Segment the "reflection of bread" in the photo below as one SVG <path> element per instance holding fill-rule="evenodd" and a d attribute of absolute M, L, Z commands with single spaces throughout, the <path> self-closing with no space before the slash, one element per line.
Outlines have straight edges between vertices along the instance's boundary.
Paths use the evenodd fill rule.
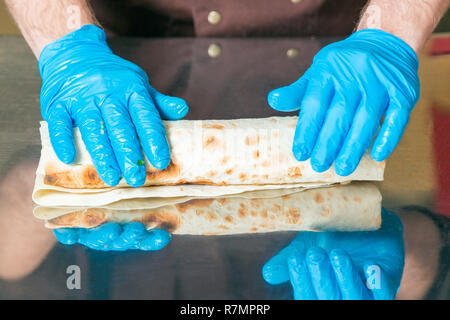
<path fill-rule="evenodd" d="M 335 173 L 333 168 L 321 173 L 312 170 L 309 161 L 297 162 L 291 151 L 297 117 L 273 117 L 260 119 L 217 120 L 195 121 L 184 120 L 178 121 L 166 121 L 165 126 L 171 150 L 172 162 L 166 170 L 157 170 L 146 160 L 147 172 L 146 185 L 202 184 L 213 185 L 247 185 L 280 184 L 312 182 L 339 182 L 351 180 L 382 180 L 384 164 L 376 162 L 366 155 L 354 173 L 347 177 L 340 177 Z M 46 185 L 68 188 L 94 189 L 107 187 L 100 179 L 82 142 L 78 129 L 74 130 L 78 156 L 76 165 L 65 165 L 57 159 L 50 144 L 46 122 L 41 122 L 41 133 L 43 148 L 40 166 L 38 172 Z M 122 180 L 119 186 L 126 186 L 126 182 Z"/>
<path fill-rule="evenodd" d="M 51 228 L 68 227 L 77 227 L 88 228 L 97 226 L 108 221 L 123 223 L 133 221 L 142 222 L 148 229 L 155 228 L 162 228 L 177 234 L 195 234 L 208 235 L 248 233 L 293 230 L 370 230 L 379 228 L 381 221 L 381 195 L 373 184 L 365 182 L 356 182 L 346 185 L 306 190 L 269 198 L 233 197 L 224 197 L 212 199 L 195 199 L 184 202 L 148 209 L 143 208 L 131 210 L 118 209 L 113 207 L 61 209 L 61 215 L 55 214 L 55 208 L 51 209 L 52 214 L 46 213 L 47 208 L 40 207 L 35 210 L 35 215 L 39 218 L 47 220 L 47 226 Z M 127 208 L 126 203 L 122 207 Z"/>

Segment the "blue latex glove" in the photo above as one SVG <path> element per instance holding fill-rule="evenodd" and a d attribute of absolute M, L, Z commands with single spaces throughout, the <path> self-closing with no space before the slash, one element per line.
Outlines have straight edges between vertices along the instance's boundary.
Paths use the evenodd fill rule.
<path fill-rule="evenodd" d="M 327 300 L 338 299 L 351 300 L 368 299 L 385 300 L 394 298 L 399 287 L 404 265 L 403 225 L 398 217 L 393 213 L 383 209 L 382 214 L 382 227 L 376 231 L 354 232 L 300 232 L 290 245 L 282 250 L 265 264 L 262 271 L 264 279 L 270 284 L 278 284 L 289 281 L 293 288 L 294 298 L 300 300 L 309 300 L 322 299 Z"/>
<path fill-rule="evenodd" d="M 145 164 L 140 143 L 151 164 L 158 169 L 165 169 L 170 161 L 170 153 L 165 130 L 160 118 L 176 120 L 185 116 L 188 111 L 188 107 L 185 101 L 179 98 L 163 95 L 150 86 L 147 75 L 140 67 L 115 55 L 107 45 L 105 32 L 95 25 L 87 25 L 44 47 L 39 59 L 39 68 L 43 82 L 40 99 L 42 116 L 48 123 L 51 143 L 59 159 L 63 162 L 69 164 L 73 162 L 76 156 L 73 140 L 72 126 L 78 126 L 84 142 L 101 179 L 110 186 L 117 185 L 122 175 L 130 186 L 140 186 L 145 182 L 146 174 Z"/>
<path fill-rule="evenodd" d="M 318 172 L 326 171 L 335 160 L 335 170 L 338 175 L 345 176 L 351 174 L 356 168 L 361 158 L 370 145 L 383 115 L 385 116 L 381 129 L 377 135 L 371 151 L 372 158 L 378 161 L 386 159 L 397 145 L 409 120 L 409 116 L 419 97 L 418 61 L 415 53 L 402 39 L 380 30 L 368 29 L 359 31 L 344 40 L 324 47 L 315 57 L 311 66 L 300 79 L 288 86 L 276 89 L 269 93 L 268 102 L 271 107 L 280 111 L 300 111 L 293 144 L 293 154 L 297 160 L 302 161 L 311 158 L 312 168 Z"/>
<path fill-rule="evenodd" d="M 58 241 L 63 244 L 71 245 L 77 243 L 81 244 L 92 249 L 106 251 L 123 251 L 133 249 L 149 251 L 159 250 L 166 246 L 171 241 L 171 236 L 167 231 L 160 229 L 155 229 L 148 232 L 142 223 L 136 222 L 132 222 L 121 225 L 116 223 L 108 222 L 94 228 L 89 229 L 77 228 L 68 228 L 54 229 L 54 233 Z"/>

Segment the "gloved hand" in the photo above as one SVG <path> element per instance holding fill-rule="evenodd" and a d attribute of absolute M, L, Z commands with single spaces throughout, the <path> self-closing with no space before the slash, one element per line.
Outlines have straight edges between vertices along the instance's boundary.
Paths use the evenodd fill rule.
<path fill-rule="evenodd" d="M 160 118 L 176 120 L 185 116 L 188 111 L 188 107 L 185 101 L 179 98 L 163 95 L 150 86 L 147 75 L 140 67 L 115 55 L 107 45 L 105 33 L 95 25 L 86 25 L 50 44 L 43 49 L 39 59 L 39 69 L 43 82 L 40 99 L 42 116 L 48 123 L 50 139 L 56 154 L 61 161 L 67 164 L 72 163 L 76 157 L 72 130 L 72 126 L 78 126 L 84 142 L 101 179 L 110 186 L 117 185 L 123 175 L 128 184 L 135 187 L 140 186 L 145 182 L 146 174 L 145 163 L 140 146 L 140 143 L 151 164 L 158 169 L 165 169 L 170 161 L 170 153 L 165 130 Z"/>
<path fill-rule="evenodd" d="M 415 53 L 402 39 L 380 30 L 369 29 L 359 31 L 342 41 L 331 44 L 323 48 L 315 57 L 311 66 L 300 79 L 288 86 L 272 90 L 268 96 L 268 102 L 271 107 L 280 111 L 300 111 L 293 144 L 293 153 L 298 162 L 311 158 L 312 168 L 318 172 L 326 171 L 335 160 L 335 170 L 338 175 L 345 176 L 351 174 L 356 168 L 361 158 L 370 145 L 383 115 L 385 116 L 381 129 L 377 135 L 371 150 L 371 157 L 379 162 L 386 159 L 397 145 L 409 120 L 409 116 L 419 97 L 418 61 Z"/>
<path fill-rule="evenodd" d="M 66 228 L 54 229 L 54 233 L 57 239 L 60 243 L 70 245 L 78 243 L 92 249 L 107 251 L 123 251 L 133 249 L 151 251 L 160 250 L 170 242 L 171 238 L 170 234 L 166 231 L 161 229 L 155 229 L 148 232 L 142 223 L 136 222 L 132 222 L 121 225 L 116 223 L 108 222 L 94 228 L 89 229 L 79 228 Z"/>
<path fill-rule="evenodd" d="M 282 250 L 265 264 L 262 271 L 264 279 L 270 284 L 274 285 L 289 281 L 293 288 L 294 298 L 300 300 L 327 300 L 338 299 L 351 300 L 368 299 L 385 300 L 394 298 L 399 287 L 404 265 L 403 227 L 399 218 L 393 213 L 383 209 L 382 214 L 382 227 L 376 231 L 354 232 L 300 232 L 291 244 Z"/>

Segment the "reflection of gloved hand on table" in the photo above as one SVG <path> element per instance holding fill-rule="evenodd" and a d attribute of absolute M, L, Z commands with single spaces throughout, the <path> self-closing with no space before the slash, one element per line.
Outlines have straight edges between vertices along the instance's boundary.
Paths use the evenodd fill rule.
<path fill-rule="evenodd" d="M 170 242 L 171 238 L 170 234 L 166 230 L 156 229 L 147 232 L 143 224 L 136 222 L 127 223 L 123 225 L 109 222 L 97 227 L 91 229 L 75 228 L 67 228 L 55 229 L 54 233 L 58 241 L 64 244 L 70 245 L 78 243 L 92 249 L 107 251 L 123 251 L 133 249 L 148 251 L 160 250 Z"/>
<path fill-rule="evenodd" d="M 375 231 L 353 232 L 300 232 L 290 245 L 282 250 L 265 264 L 262 271 L 264 279 L 269 283 L 275 285 L 290 281 L 293 288 L 294 298 L 303 300 L 324 299 L 393 299 L 399 287 L 404 265 L 403 227 L 399 218 L 393 213 L 383 209 L 382 216 L 383 220 L 381 229 Z"/>
<path fill-rule="evenodd" d="M 101 179 L 107 184 L 112 186 L 117 185 L 122 175 L 129 185 L 136 187 L 145 184 L 146 170 L 141 145 L 151 164 L 158 169 L 165 169 L 170 161 L 170 152 L 161 118 L 175 120 L 184 117 L 189 110 L 185 101 L 179 98 L 163 95 L 150 86 L 146 73 L 138 66 L 115 55 L 107 45 L 105 33 L 95 25 L 86 25 L 46 46 L 39 57 L 39 67 L 43 82 L 41 93 L 41 109 L 43 118 L 48 122 L 51 143 L 60 160 L 68 164 L 72 163 L 76 156 L 72 130 L 74 125 L 79 127 L 84 142 Z"/>
<path fill-rule="evenodd" d="M 318 172 L 326 171 L 335 160 L 335 172 L 344 177 L 353 172 L 357 166 L 364 152 L 368 149 L 383 115 L 385 117 L 380 131 L 377 135 L 370 155 L 377 161 L 385 160 L 394 149 L 402 136 L 411 112 L 419 97 L 418 61 L 415 52 L 400 38 L 380 30 L 367 29 L 356 32 L 345 40 L 328 45 L 316 55 L 311 66 L 300 79 L 288 86 L 276 89 L 269 93 L 268 102 L 271 107 L 280 111 L 289 111 L 300 110 L 293 146 L 293 153 L 297 160 L 302 161 L 311 158 L 311 166 Z"/>

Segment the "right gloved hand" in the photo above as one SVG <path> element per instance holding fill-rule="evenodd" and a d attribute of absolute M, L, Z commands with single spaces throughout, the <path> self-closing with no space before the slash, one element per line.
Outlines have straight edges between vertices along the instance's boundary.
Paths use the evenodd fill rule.
<path fill-rule="evenodd" d="M 404 264 L 403 226 L 401 221 L 394 213 L 382 208 L 382 225 L 380 229 L 375 231 L 341 232 L 320 232 L 304 231 L 299 233 L 292 243 L 283 249 L 268 261 L 263 268 L 263 277 L 270 284 L 279 284 L 290 280 L 293 290 L 294 298 L 298 300 L 333 300 L 337 299 L 352 300 L 370 299 L 381 300 L 394 299 L 400 285 Z"/>
<path fill-rule="evenodd" d="M 158 92 L 150 86 L 146 73 L 138 66 L 113 54 L 106 42 L 106 35 L 98 26 L 86 25 L 48 45 L 43 50 L 39 59 L 39 68 L 43 83 L 40 96 L 42 117 L 48 122 L 50 139 L 56 154 L 62 162 L 69 164 L 74 161 L 76 154 L 73 138 L 73 126 L 78 126 L 83 140 L 101 179 L 108 185 L 113 186 L 118 185 L 122 175 L 129 185 L 136 187 L 144 184 L 146 176 L 145 163 L 140 144 L 151 164 L 158 169 L 165 169 L 170 161 L 170 153 L 165 131 L 161 118 L 175 120 L 183 118 L 188 111 L 188 106 L 183 99 L 167 96 Z"/>
<path fill-rule="evenodd" d="M 70 245 L 78 243 L 94 250 L 111 251 L 123 251 L 131 249 L 149 251 L 154 251 L 162 249 L 170 242 L 171 238 L 170 234 L 166 231 L 161 229 L 156 229 L 147 231 L 142 223 L 136 222 L 132 222 L 121 225 L 117 223 L 108 222 L 97 227 L 89 229 L 79 228 L 66 228 L 54 229 L 54 233 L 57 240 L 63 244 Z"/>

